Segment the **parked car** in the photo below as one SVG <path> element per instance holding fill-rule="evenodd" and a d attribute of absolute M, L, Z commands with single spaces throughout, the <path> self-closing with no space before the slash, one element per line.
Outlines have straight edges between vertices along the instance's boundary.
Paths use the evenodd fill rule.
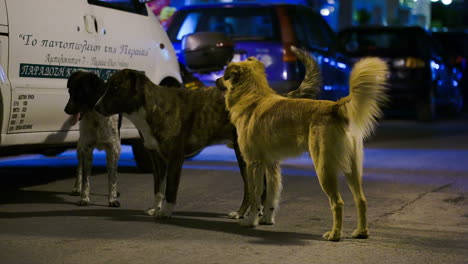
<path fill-rule="evenodd" d="M 304 77 L 304 69 L 290 49 L 291 45 L 308 50 L 315 56 L 321 68 L 323 75 L 323 86 L 320 98 L 335 100 L 344 96 L 348 95 L 348 78 L 350 70 L 346 58 L 336 50 L 336 36 L 324 19 L 309 7 L 289 4 L 248 4 L 230 3 L 228 4 L 214 4 L 183 7 L 176 12 L 167 30 L 169 37 L 173 44 L 180 61 L 184 63 L 181 48 L 183 37 L 196 32 L 221 32 L 226 34 L 233 40 L 237 54 L 233 59 L 238 61 L 249 56 L 255 56 L 265 64 L 269 83 L 275 90 L 281 93 L 296 89 Z M 223 74 L 222 70 L 206 74 L 199 74 L 198 77 L 206 84 L 213 85 L 215 80 Z"/>
<path fill-rule="evenodd" d="M 458 73 L 457 80 L 462 92 L 464 101 L 464 108 L 468 109 L 467 105 L 468 99 L 468 30 L 450 30 L 446 31 L 441 31 L 433 32 L 432 34 L 442 45 L 446 51 L 447 57 L 450 64 L 458 69 Z"/>
<path fill-rule="evenodd" d="M 155 83 L 173 84 L 182 82 L 177 57 L 168 36 L 151 11 L 139 0 L 121 0 L 117 1 L 95 0 L 0 0 L 0 155 L 12 155 L 28 153 L 58 154 L 68 148 L 74 148 L 79 137 L 79 125 L 72 125 L 64 109 L 69 97 L 66 85 L 68 77 L 75 71 L 82 70 L 92 71 L 105 80 L 114 72 L 123 68 L 131 68 L 143 71 Z M 128 120 L 124 120 L 120 133 L 123 143 L 133 144 L 137 165 L 142 151 L 138 131 Z"/>
<path fill-rule="evenodd" d="M 456 83 L 453 69 L 444 56 L 444 52 L 431 35 L 421 27 L 388 27 L 384 26 L 366 27 L 359 26 L 346 29 L 339 33 L 339 41 L 343 51 L 356 60 L 368 56 L 379 56 L 388 62 L 390 70 L 389 83 L 389 94 L 391 98 L 389 112 L 414 110 L 420 120 L 430 121 L 434 119 L 438 110 L 445 107 L 450 107 L 451 111 L 458 112 L 462 109 L 463 102 L 460 90 Z"/>

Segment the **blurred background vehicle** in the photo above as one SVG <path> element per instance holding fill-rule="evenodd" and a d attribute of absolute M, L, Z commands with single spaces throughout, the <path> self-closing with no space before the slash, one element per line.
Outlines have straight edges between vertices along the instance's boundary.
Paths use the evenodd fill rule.
<path fill-rule="evenodd" d="M 297 88 L 304 76 L 304 68 L 291 51 L 291 45 L 308 50 L 317 60 L 321 68 L 323 76 L 323 85 L 320 97 L 324 99 L 336 100 L 348 94 L 348 78 L 350 70 L 346 57 L 335 49 L 336 45 L 336 36 L 322 16 L 306 6 L 287 4 L 248 4 L 231 3 L 227 4 L 214 4 L 189 6 L 181 7 L 173 16 L 167 30 L 168 35 L 174 46 L 181 62 L 185 65 L 181 50 L 183 37 L 196 32 L 222 32 L 229 36 L 234 42 L 236 53 L 233 60 L 237 61 L 253 55 L 264 63 L 270 84 L 276 91 L 283 93 Z M 221 70 L 209 73 L 197 75 L 206 85 L 214 85 L 214 80 L 223 75 Z"/>
<path fill-rule="evenodd" d="M 456 113 L 460 112 L 463 105 L 463 100 L 455 77 L 456 71 L 445 56 L 443 49 L 427 31 L 417 26 L 409 27 L 394 26 L 390 27 L 380 26 L 356 26 L 344 30 L 339 33 L 339 41 L 341 48 L 346 55 L 353 57 L 354 61 L 367 56 L 379 56 L 388 62 L 390 68 L 389 85 L 389 94 L 391 99 L 387 113 L 392 114 L 408 113 L 408 110 L 415 114 L 419 120 L 426 121 L 434 120 L 438 111 L 447 108 Z"/>
<path fill-rule="evenodd" d="M 459 83 L 460 88 L 463 95 L 464 102 L 464 110 L 468 110 L 467 101 L 468 103 L 468 35 L 468 30 L 446 30 L 442 31 L 436 31 L 431 34 L 441 43 L 445 50 L 449 60 L 448 60 L 451 65 L 455 67 L 459 70 L 458 76 L 456 76 L 456 79 Z"/>

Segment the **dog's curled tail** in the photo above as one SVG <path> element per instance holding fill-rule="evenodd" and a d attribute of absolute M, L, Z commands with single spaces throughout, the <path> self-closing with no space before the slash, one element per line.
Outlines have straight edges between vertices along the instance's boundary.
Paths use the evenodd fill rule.
<path fill-rule="evenodd" d="M 294 98 L 302 98 L 317 99 L 322 85 L 322 78 L 320 69 L 318 64 L 316 60 L 306 51 L 298 48 L 294 46 L 291 46 L 291 50 L 304 65 L 305 69 L 305 76 L 298 89 L 293 90 L 287 94 L 287 97 Z"/>
<path fill-rule="evenodd" d="M 351 129 L 363 137 L 363 138 L 369 135 L 375 127 L 376 121 L 382 114 L 381 108 L 388 99 L 386 92 L 387 87 L 386 84 L 388 72 L 388 67 L 386 62 L 378 58 L 365 58 L 357 62 L 352 69 L 350 77 L 350 92 L 349 96 L 342 99 L 343 105 L 346 116 L 350 121 Z"/>

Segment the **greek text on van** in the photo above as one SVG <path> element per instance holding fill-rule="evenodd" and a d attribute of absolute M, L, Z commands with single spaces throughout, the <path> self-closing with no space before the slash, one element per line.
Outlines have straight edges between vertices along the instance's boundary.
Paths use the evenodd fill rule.
<path fill-rule="evenodd" d="M 58 40 L 48 40 L 46 39 L 42 40 L 35 38 L 33 34 L 20 34 L 19 38 L 23 40 L 25 46 L 52 48 L 64 49 L 69 50 L 74 50 L 78 51 L 82 53 L 87 52 L 99 52 L 103 51 L 106 53 L 117 54 L 115 53 L 128 55 L 131 59 L 134 56 L 148 56 L 150 48 L 133 48 L 128 46 L 130 45 L 123 44 L 117 47 L 109 46 L 104 46 L 103 49 L 101 45 L 91 44 L 86 40 L 83 40 L 83 42 L 73 42 Z"/>

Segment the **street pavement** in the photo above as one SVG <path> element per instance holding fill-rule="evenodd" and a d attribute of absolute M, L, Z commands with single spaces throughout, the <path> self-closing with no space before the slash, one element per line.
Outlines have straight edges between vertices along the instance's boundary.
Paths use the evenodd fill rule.
<path fill-rule="evenodd" d="M 157 220 L 142 214 L 143 210 L 152 204 L 152 175 L 145 173 L 137 173 L 130 147 L 125 147 L 121 156 L 118 179 L 121 208 L 107 208 L 107 182 L 104 153 L 96 151 L 91 182 L 92 193 L 90 206 L 80 207 L 75 205 L 79 197 L 69 195 L 73 186 L 77 152 L 69 151 L 53 158 L 36 155 L 0 158 L 0 264 L 69 263 L 257 263 L 419 263 L 430 264 L 435 263 L 468 264 L 468 122 L 465 118 L 425 123 L 402 120 L 388 120 L 381 123 L 376 132 L 365 144 L 364 189 L 368 202 L 368 216 L 371 235 L 369 239 L 357 240 L 349 237 L 356 224 L 356 214 L 352 197 L 343 178 L 340 178 L 340 187 L 345 203 L 343 236 L 340 242 L 324 241 L 321 236 L 331 227 L 331 214 L 327 199 L 320 188 L 310 158 L 306 155 L 283 161 L 283 192 L 276 224 L 272 226 L 260 226 L 254 229 L 242 227 L 234 220 L 227 218 L 227 213 L 236 209 L 241 203 L 243 187 L 232 150 L 222 145 L 211 146 L 184 164 L 176 212 L 171 220 Z"/>

